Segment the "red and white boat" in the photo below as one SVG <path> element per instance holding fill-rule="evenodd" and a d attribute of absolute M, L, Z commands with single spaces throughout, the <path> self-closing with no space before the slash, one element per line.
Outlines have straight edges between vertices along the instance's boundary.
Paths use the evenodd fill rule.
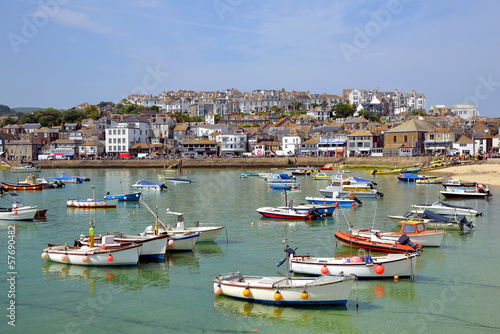
<path fill-rule="evenodd" d="M 325 215 L 322 213 L 315 207 L 312 208 L 307 211 L 301 211 L 295 208 L 285 207 L 262 207 L 255 210 L 262 215 L 267 218 L 280 219 L 284 219 L 307 220 L 305 219 L 313 220 L 323 218 Z"/>

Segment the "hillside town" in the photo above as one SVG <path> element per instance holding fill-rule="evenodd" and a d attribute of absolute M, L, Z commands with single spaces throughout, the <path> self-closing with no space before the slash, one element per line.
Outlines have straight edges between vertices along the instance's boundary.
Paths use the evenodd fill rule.
<path fill-rule="evenodd" d="M 398 91 L 384 92 L 377 89 L 344 89 L 341 95 L 279 90 L 258 90 L 242 93 L 235 89 L 211 92 L 177 91 L 164 91 L 157 96 L 132 94 L 118 104 L 108 103 L 97 106 L 84 102 L 71 111 L 83 112 L 86 118 L 73 123 L 63 121 L 60 125 L 42 120 L 44 111 L 37 113 L 39 122 L 27 122 L 22 118 L 7 122 L 3 116 L 0 132 L 0 151 L 4 160 L 22 162 L 41 160 L 70 159 L 194 158 L 221 157 L 323 156 L 336 157 L 369 156 L 376 157 L 438 155 L 479 156 L 497 154 L 500 148 L 498 137 L 500 118 L 481 117 L 473 104 L 433 105 L 427 109 L 425 95 L 412 90 L 408 92 Z M 122 110 L 138 111 L 128 113 Z"/>

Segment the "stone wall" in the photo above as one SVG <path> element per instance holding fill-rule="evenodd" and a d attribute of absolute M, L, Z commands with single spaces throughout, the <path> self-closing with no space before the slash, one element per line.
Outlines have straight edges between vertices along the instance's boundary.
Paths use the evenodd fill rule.
<path fill-rule="evenodd" d="M 315 166 L 320 167 L 330 164 L 337 166 L 344 164 L 351 166 L 418 166 L 422 164 L 433 160 L 433 157 L 356 157 L 352 158 L 300 157 L 292 157 L 288 158 L 250 158 L 212 159 L 183 159 L 183 168 L 227 168 L 250 167 L 282 167 Z M 132 160 L 64 160 L 38 161 L 41 168 L 51 169 L 58 168 L 160 168 L 172 166 L 176 166 L 181 161 L 178 159 L 146 159 L 142 160 L 134 159 Z"/>

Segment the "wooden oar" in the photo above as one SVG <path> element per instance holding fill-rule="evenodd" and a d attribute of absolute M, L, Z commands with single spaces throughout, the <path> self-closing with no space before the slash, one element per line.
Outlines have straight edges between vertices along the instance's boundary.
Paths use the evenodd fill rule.
<path fill-rule="evenodd" d="M 158 222 L 162 225 L 165 230 L 168 230 L 167 226 L 159 219 L 158 215 L 151 210 L 149 206 L 145 203 L 143 199 L 142 198 L 142 202 L 150 212 L 154 215 Z"/>

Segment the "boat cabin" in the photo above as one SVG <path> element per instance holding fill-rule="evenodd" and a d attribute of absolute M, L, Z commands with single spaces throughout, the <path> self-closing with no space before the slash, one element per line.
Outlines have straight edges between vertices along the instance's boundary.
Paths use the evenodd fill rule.
<path fill-rule="evenodd" d="M 402 226 L 400 232 L 397 234 L 417 234 L 425 232 L 426 230 L 424 223 L 420 221 L 415 221 L 411 220 L 405 221 L 403 220 L 399 222 Z"/>

